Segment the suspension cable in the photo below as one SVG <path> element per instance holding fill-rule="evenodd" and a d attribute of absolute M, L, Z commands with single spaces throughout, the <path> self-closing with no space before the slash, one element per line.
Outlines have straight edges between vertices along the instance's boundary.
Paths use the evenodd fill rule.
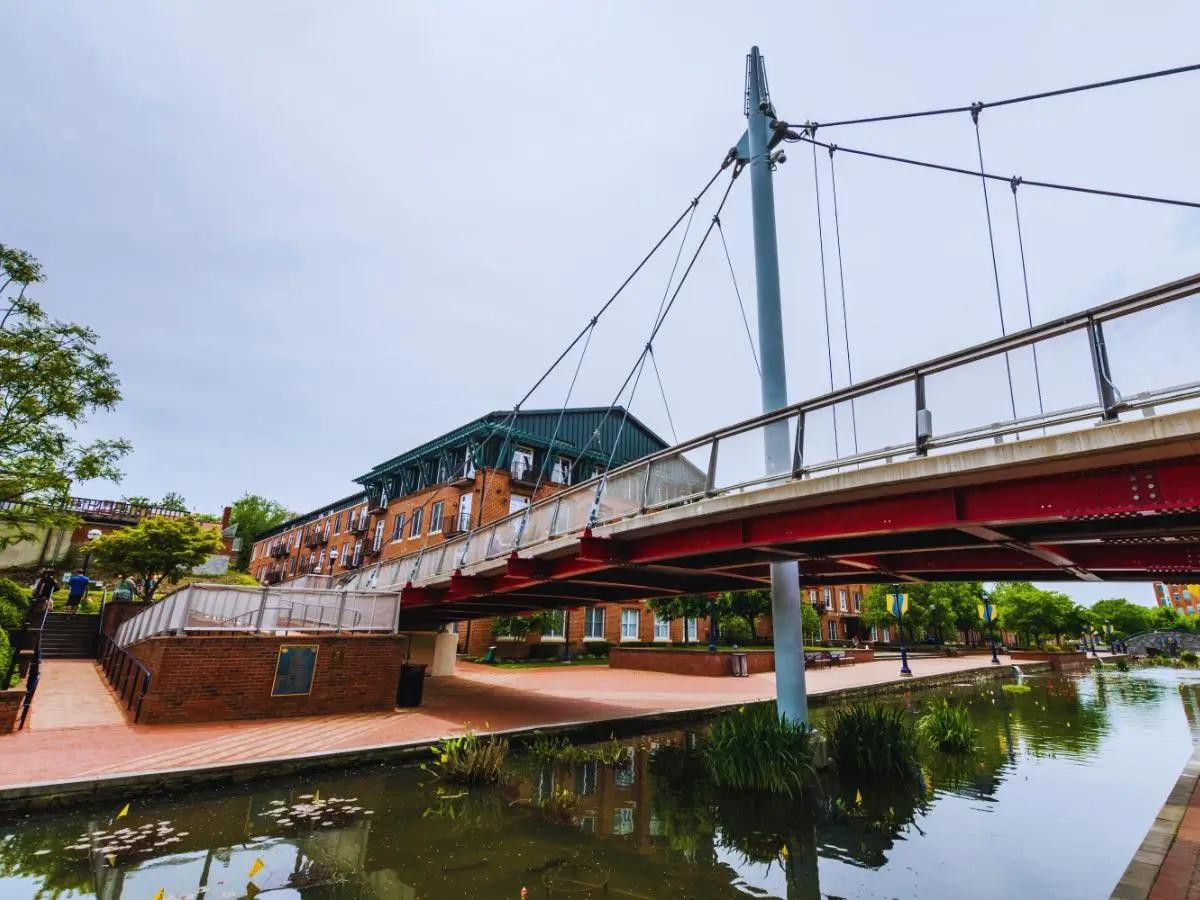
<path fill-rule="evenodd" d="M 978 104 L 981 109 L 998 107 L 1017 104 L 1080 92 L 1110 87 L 1200 70 L 1200 64 L 1193 64 L 1173 68 L 1068 87 Z M 971 105 L 904 113 L 857 118 L 819 124 L 823 127 L 831 127 L 874 123 L 944 115 L 971 111 Z"/>
<path fill-rule="evenodd" d="M 816 146 L 813 145 L 813 164 L 815 203 L 823 296 L 823 305 L 829 379 L 831 392 L 835 389 L 832 353 L 832 343 L 825 252 L 821 211 L 819 179 Z M 831 407 L 833 418 L 833 431 L 835 458 L 840 458 L 840 453 L 836 403 Z"/>
<path fill-rule="evenodd" d="M 846 298 L 842 246 L 840 231 L 839 209 L 834 159 L 835 147 L 830 147 L 829 158 L 832 192 L 832 198 L 838 266 L 845 349 L 849 385 L 854 383 L 851 358 L 851 344 L 849 336 L 847 304 Z M 853 444 L 856 456 L 859 450 L 856 416 L 856 402 L 853 397 L 850 402 Z"/>
<path fill-rule="evenodd" d="M 648 356 L 653 367 L 660 390 L 669 425 L 674 443 L 679 444 L 679 439 L 673 422 L 673 418 L 659 367 L 658 367 L 656 358 L 651 347 Z"/>
<path fill-rule="evenodd" d="M 1001 336 L 1007 335 L 1002 302 L 1001 290 L 988 191 L 986 179 L 981 178 L 987 228 L 993 271 Z M 984 167 L 979 120 L 980 107 L 976 105 L 971 108 L 971 115 L 974 126 L 980 172 L 984 171 Z M 1006 351 L 1004 355 L 1012 414 L 1015 420 L 1017 416 L 1010 354 Z"/>
<path fill-rule="evenodd" d="M 1161 197 L 1032 180 L 1022 178 L 1022 185 L 1131 200 L 1200 209 L 1200 202 Z M 941 164 L 848 147 L 838 144 L 837 148 L 840 152 L 935 170 L 1008 183 L 1012 176 L 1004 176 Z M 827 148 L 833 145 L 815 139 L 808 133 L 789 132 L 785 139 L 789 142 L 808 142 Z M 806 132 L 818 126 L 805 126 Z"/>
<path fill-rule="evenodd" d="M 736 298 L 738 303 L 753 359 L 758 373 L 761 378 L 761 366 L 742 296 L 738 284 L 730 253 L 723 230 L 722 224 L 719 217 L 716 218 L 716 224 L 722 244 L 730 273 Z"/>
<path fill-rule="evenodd" d="M 1031 300 L 1024 247 L 1018 196 L 1018 188 L 1021 182 L 1020 178 L 1014 177 L 1011 182 L 1011 188 L 1023 281 L 1029 328 L 1033 327 Z M 1039 410 L 1039 414 L 1044 416 L 1045 413 L 1036 341 L 1031 346 L 1035 379 Z M 1047 432 L 1043 424 L 1043 435 Z"/>

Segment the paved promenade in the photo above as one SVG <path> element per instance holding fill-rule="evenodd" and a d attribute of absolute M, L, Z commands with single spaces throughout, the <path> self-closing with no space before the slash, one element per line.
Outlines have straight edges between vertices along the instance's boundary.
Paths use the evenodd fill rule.
<path fill-rule="evenodd" d="M 461 663 L 454 677 L 427 680 L 423 707 L 393 712 L 196 725 L 130 725 L 94 664 L 87 661 L 51 661 L 47 663 L 26 731 L 0 738 L 0 790 L 29 784 L 181 770 L 233 763 L 251 763 L 313 754 L 427 742 L 465 729 L 502 730 L 559 725 L 709 708 L 775 697 L 773 673 L 741 678 L 711 678 L 582 666 L 533 669 L 500 669 Z M 809 693 L 814 695 L 899 680 L 897 662 L 889 660 L 808 672 Z M 942 675 L 991 668 L 986 657 L 922 659 L 912 664 L 917 675 Z"/>

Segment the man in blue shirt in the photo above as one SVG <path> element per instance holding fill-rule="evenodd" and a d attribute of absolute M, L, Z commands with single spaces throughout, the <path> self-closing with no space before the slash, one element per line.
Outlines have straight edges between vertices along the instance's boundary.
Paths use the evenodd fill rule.
<path fill-rule="evenodd" d="M 87 594 L 90 581 L 86 575 L 80 570 L 76 570 L 74 574 L 68 581 L 69 593 L 67 601 L 68 615 L 73 616 L 77 611 L 79 606 Z"/>

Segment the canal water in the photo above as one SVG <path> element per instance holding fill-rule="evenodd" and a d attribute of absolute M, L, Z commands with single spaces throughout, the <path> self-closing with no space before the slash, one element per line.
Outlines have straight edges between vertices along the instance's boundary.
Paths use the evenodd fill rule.
<path fill-rule="evenodd" d="M 113 808 L 73 815 L 0 821 L 0 897 L 6 899 L 83 897 L 107 900 L 293 898 L 319 900 L 519 900 L 523 887 L 531 898 L 674 898 L 694 900 L 753 897 L 953 900 L 1026 897 L 1107 899 L 1200 737 L 1200 672 L 1159 669 L 1111 671 L 1027 678 L 1029 693 L 1005 693 L 997 682 L 969 683 L 892 700 L 918 710 L 932 698 L 951 695 L 968 704 L 980 729 L 977 751 L 963 760 L 929 754 L 913 776 L 874 786 L 825 783 L 819 795 L 791 803 L 699 788 L 687 774 L 689 730 L 650 734 L 624 741 L 626 763 L 613 767 L 593 763 L 540 768 L 529 759 L 511 759 L 512 778 L 501 788 L 467 791 L 439 784 L 421 769 L 380 767 L 347 774 L 276 781 L 155 801 L 115 802 Z"/>

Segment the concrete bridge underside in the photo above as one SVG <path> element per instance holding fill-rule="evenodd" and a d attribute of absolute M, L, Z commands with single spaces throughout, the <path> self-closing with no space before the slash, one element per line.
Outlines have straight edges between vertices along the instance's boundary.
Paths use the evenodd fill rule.
<path fill-rule="evenodd" d="M 768 587 L 771 561 L 797 559 L 803 584 L 922 582 L 974 580 L 1038 580 L 1130 581 L 1200 576 L 1200 411 L 1190 410 L 1079 430 L 782 483 L 635 516 L 598 528 L 591 534 L 542 543 L 523 556 L 489 560 L 438 581 L 406 586 L 402 592 L 401 628 L 428 628 L 446 622 L 533 610 L 685 594 Z"/>

